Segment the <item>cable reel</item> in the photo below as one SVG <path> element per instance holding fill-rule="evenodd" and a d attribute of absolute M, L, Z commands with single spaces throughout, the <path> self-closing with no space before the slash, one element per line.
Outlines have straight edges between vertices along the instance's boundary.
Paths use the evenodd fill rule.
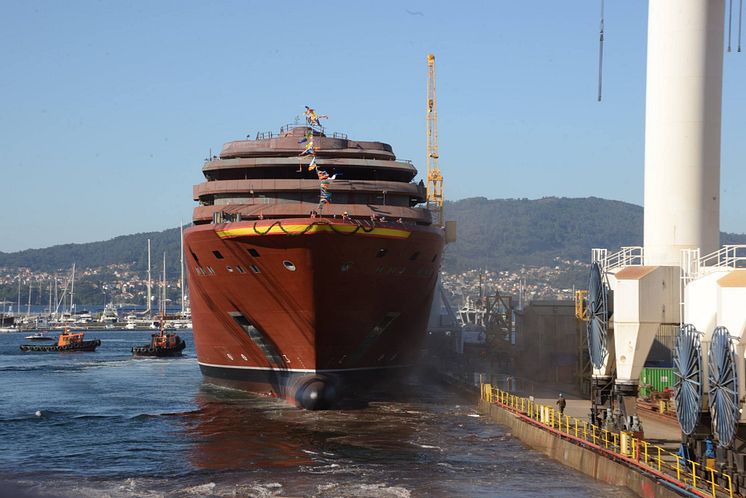
<path fill-rule="evenodd" d="M 720 326 L 715 329 L 708 355 L 709 369 L 709 405 L 712 418 L 712 425 L 713 433 L 717 436 L 719 447 L 730 447 L 735 437 L 740 416 L 740 409 L 738 397 L 737 359 L 735 343 L 727 328 Z"/>
<path fill-rule="evenodd" d="M 587 332 L 587 340 L 591 362 L 594 368 L 598 369 L 602 368 L 608 355 L 607 342 L 609 311 L 608 313 L 608 286 L 602 273 L 599 263 L 593 263 L 591 267 L 588 291 L 588 304 L 587 311 L 588 315 Z"/>
<path fill-rule="evenodd" d="M 691 324 L 685 324 L 680 327 L 676 342 L 674 353 L 674 374 L 676 378 L 675 387 L 676 414 L 682 431 L 689 436 L 693 433 L 700 419 L 700 404 L 703 394 L 703 382 L 704 374 L 702 367 L 701 333 Z"/>

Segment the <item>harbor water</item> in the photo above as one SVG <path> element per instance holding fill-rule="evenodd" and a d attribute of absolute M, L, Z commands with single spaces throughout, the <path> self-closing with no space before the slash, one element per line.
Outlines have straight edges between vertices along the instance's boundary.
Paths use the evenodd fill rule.
<path fill-rule="evenodd" d="M 94 353 L 20 353 L 25 333 L 0 334 L 0 496 L 111 497 L 243 496 L 396 497 L 419 496 L 556 496 L 560 497 L 633 496 L 626 490 L 608 486 L 567 468 L 522 445 L 503 428 L 481 419 L 474 409 L 476 399 L 466 399 L 424 379 L 408 378 L 406 388 L 394 398 L 374 395 L 367 405 L 320 412 L 301 411 L 283 401 L 214 386 L 203 380 L 196 363 L 191 332 L 178 332 L 188 341 L 184 359 L 132 359 L 129 348 L 148 341 L 150 332 L 114 331 L 88 331 L 86 339 L 101 338 L 102 346 Z"/>

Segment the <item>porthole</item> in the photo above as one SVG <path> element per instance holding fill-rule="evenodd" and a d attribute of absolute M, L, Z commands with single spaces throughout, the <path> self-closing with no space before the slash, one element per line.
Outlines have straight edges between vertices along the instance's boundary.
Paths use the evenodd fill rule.
<path fill-rule="evenodd" d="M 216 274 L 215 273 L 215 270 L 210 266 L 207 266 L 207 271 L 212 275 Z"/>
<path fill-rule="evenodd" d="M 226 353 L 226 357 L 230 360 L 233 361 L 234 357 L 229 353 Z"/>
<path fill-rule="evenodd" d="M 250 269 L 255 273 L 260 273 L 260 271 L 258 267 L 256 265 L 252 264 L 251 266 L 250 264 Z"/>
<path fill-rule="evenodd" d="M 431 261 L 431 262 L 435 262 L 435 260 L 436 260 L 438 256 L 437 253 L 433 256 L 433 257 Z"/>
<path fill-rule="evenodd" d="M 245 273 L 245 271 L 243 267 L 239 265 L 236 265 L 236 270 L 240 273 Z"/>
<path fill-rule="evenodd" d="M 233 272 L 233 268 L 230 266 L 226 266 L 226 270 L 229 272 Z"/>
<path fill-rule="evenodd" d="M 341 273 L 342 272 L 348 272 L 352 265 L 352 262 L 343 262 L 340 268 Z"/>
<path fill-rule="evenodd" d="M 242 353 L 241 356 L 244 361 L 248 361 L 248 359 L 245 354 Z"/>
<path fill-rule="evenodd" d="M 387 251 L 387 250 L 382 248 L 377 251 L 376 257 L 380 258 L 386 255 Z"/>
<path fill-rule="evenodd" d="M 223 259 L 223 257 L 221 253 L 217 250 L 213 250 L 212 252 L 216 259 Z"/>
<path fill-rule="evenodd" d="M 287 270 L 292 271 L 296 271 L 296 267 L 292 262 L 288 260 L 284 260 L 283 263 L 284 266 Z"/>
<path fill-rule="evenodd" d="M 246 251 L 253 257 L 260 257 L 260 255 L 256 249 L 251 248 Z"/>

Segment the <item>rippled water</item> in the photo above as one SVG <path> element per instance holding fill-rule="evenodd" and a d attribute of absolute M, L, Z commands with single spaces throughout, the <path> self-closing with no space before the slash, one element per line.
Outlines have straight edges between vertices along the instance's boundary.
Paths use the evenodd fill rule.
<path fill-rule="evenodd" d="M 149 332 L 88 332 L 87 338 L 102 338 L 102 345 L 95 353 L 21 353 L 18 348 L 25 334 L 0 334 L 0 496 L 130 496 L 309 496 L 332 497 L 365 496 L 558 496 L 562 497 L 633 496 L 625 490 L 603 485 L 524 447 L 503 428 L 481 419 L 473 408 L 473 403 L 437 386 L 410 378 L 407 389 L 394 399 L 370 402 L 366 407 L 320 412 L 301 411 L 281 401 L 214 386 L 204 382 L 198 369 L 190 333 L 181 333 L 188 345 L 184 359 L 132 359 L 129 350 L 133 345 L 148 342 Z"/>

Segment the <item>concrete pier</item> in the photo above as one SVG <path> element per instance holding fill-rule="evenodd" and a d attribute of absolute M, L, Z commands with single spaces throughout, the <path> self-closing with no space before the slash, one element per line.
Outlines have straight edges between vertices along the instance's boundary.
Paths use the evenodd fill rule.
<path fill-rule="evenodd" d="M 509 427 L 513 435 L 528 446 L 545 454 L 551 458 L 600 481 L 617 486 L 626 487 L 639 496 L 646 498 L 670 498 L 682 496 L 678 492 L 659 484 L 653 479 L 592 451 L 557 437 L 552 433 L 526 423 L 512 413 L 486 401 L 480 400 L 479 409 L 482 414 L 502 425 Z"/>
<path fill-rule="evenodd" d="M 652 414 L 643 417 L 646 428 L 646 435 L 613 432 L 587 423 L 591 403 L 581 399 L 569 399 L 563 417 L 556 409 L 555 398 L 534 398 L 520 396 L 483 384 L 479 404 L 479 411 L 490 419 L 511 429 L 513 435 L 529 446 L 568 466 L 605 483 L 627 488 L 639 496 L 646 498 L 677 496 L 716 496 L 722 493 L 733 496 L 733 484 L 729 475 L 676 456 L 680 438 L 678 427 L 674 422 Z"/>

